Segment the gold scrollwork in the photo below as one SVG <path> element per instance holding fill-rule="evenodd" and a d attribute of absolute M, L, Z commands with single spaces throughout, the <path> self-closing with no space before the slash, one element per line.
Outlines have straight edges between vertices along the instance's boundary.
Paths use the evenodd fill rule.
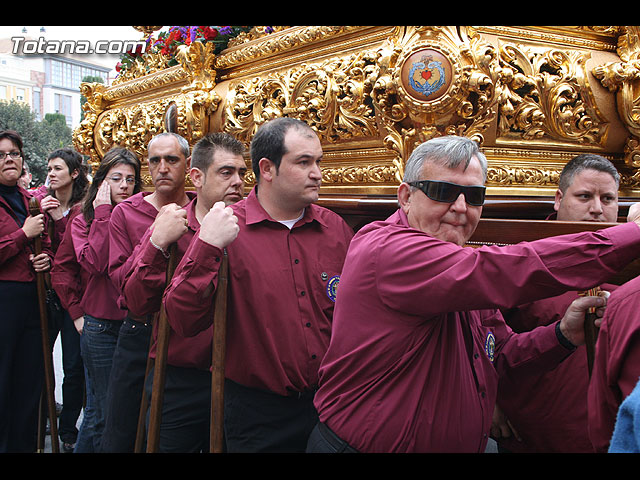
<path fill-rule="evenodd" d="M 74 133 L 74 143 L 79 151 L 91 157 L 91 163 L 99 162 L 106 151 L 115 145 L 130 149 L 142 157 L 146 154 L 146 145 L 153 136 L 166 130 L 164 121 L 167 110 L 171 104 L 175 109 L 174 124 L 177 132 L 187 138 L 190 143 L 196 143 L 209 129 L 209 118 L 218 107 L 222 99 L 215 91 L 215 71 L 210 68 L 215 57 L 212 45 L 194 41 L 190 46 L 180 50 L 177 56 L 180 65 L 153 73 L 147 71 L 143 77 L 117 84 L 108 89 L 100 84 L 82 84 L 82 92 L 88 101 L 84 104 L 85 118 L 80 127 Z M 158 98 L 148 93 L 160 88 L 176 89 L 175 84 L 185 84 L 176 93 Z"/>
<path fill-rule="evenodd" d="M 482 144 L 484 131 L 488 128 L 495 114 L 500 69 L 496 52 L 493 46 L 485 42 L 472 30 L 467 31 L 465 27 L 397 27 L 388 44 L 379 50 L 379 63 L 381 67 L 372 94 L 373 101 L 386 134 L 384 144 L 396 153 L 397 180 L 401 181 L 404 169 L 403 160 L 407 158 L 416 145 L 436 136 L 453 134 L 468 136 Z M 423 51 L 435 51 L 447 59 L 451 69 L 449 83 L 446 93 L 433 100 L 417 98 L 408 91 L 405 80 L 402 76 L 404 63 L 416 53 Z"/>
<path fill-rule="evenodd" d="M 269 119 L 282 116 L 290 116 L 304 121 L 318 133 L 322 140 L 331 143 L 356 137 L 377 136 L 377 128 L 373 111 L 368 99 L 369 85 L 367 81 L 374 64 L 367 51 L 346 57 L 328 60 L 318 64 L 301 65 L 288 71 L 271 73 L 262 77 L 239 81 L 233 87 L 228 95 L 224 113 L 225 117 L 224 130 L 234 135 L 241 140 L 248 143 L 260 124 Z"/>
<path fill-rule="evenodd" d="M 587 81 L 585 65 L 588 55 L 577 51 L 568 51 L 553 49 L 537 49 L 511 44 L 503 44 L 500 49 L 503 86 L 499 111 L 498 134 L 506 138 L 532 140 L 551 139 L 601 147 L 607 134 L 608 124 L 597 109 Z"/>
<path fill-rule="evenodd" d="M 624 150 L 626 164 L 633 167 L 640 167 L 640 28 L 636 26 L 625 27 L 625 33 L 618 38 L 618 52 L 621 62 L 612 62 L 597 66 L 593 70 L 593 75 L 600 80 L 603 86 L 616 93 L 618 110 L 619 115 L 624 124 L 631 134 L 626 142 Z"/>

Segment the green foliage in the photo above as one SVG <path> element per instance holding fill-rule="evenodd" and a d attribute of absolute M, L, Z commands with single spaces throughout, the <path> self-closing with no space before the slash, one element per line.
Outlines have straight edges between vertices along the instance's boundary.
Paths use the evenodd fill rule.
<path fill-rule="evenodd" d="M 43 185 L 47 174 L 47 159 L 49 154 L 56 149 L 64 147 L 72 147 L 72 131 L 66 124 L 64 115 L 58 114 L 47 114 L 43 121 L 37 121 L 34 114 L 26 104 L 12 100 L 11 102 L 0 100 L 0 130 L 9 129 L 16 130 L 23 137 L 25 159 L 31 171 L 33 177 L 32 186 Z"/>

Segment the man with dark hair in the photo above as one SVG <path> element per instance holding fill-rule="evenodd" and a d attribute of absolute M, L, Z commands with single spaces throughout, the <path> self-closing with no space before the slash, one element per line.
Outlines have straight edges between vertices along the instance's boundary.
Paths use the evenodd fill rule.
<path fill-rule="evenodd" d="M 576 221 L 593 221 L 616 222 L 618 213 L 618 194 L 620 175 L 614 165 L 604 157 L 594 154 L 582 154 L 575 157 L 565 165 L 559 179 L 559 186 L 556 192 L 554 208 L 559 220 Z"/>
<path fill-rule="evenodd" d="M 252 165 L 258 183 L 247 198 L 229 207 L 217 203 L 207 214 L 180 263 L 165 295 L 165 305 L 173 327 L 181 335 L 193 335 L 210 327 L 213 315 L 212 302 L 223 252 L 228 252 L 230 277 L 228 302 L 225 397 L 225 438 L 229 452 L 303 452 L 310 432 L 317 420 L 313 399 L 317 384 L 318 368 L 329 341 L 335 295 L 344 257 L 353 232 L 338 215 L 314 204 L 318 199 L 321 177 L 320 163 L 323 153 L 318 135 L 303 122 L 287 118 L 278 118 L 262 125 L 252 140 L 251 149 Z"/>
<path fill-rule="evenodd" d="M 204 217 L 217 202 L 230 205 L 242 199 L 246 166 L 243 156 L 244 145 L 233 137 L 225 133 L 213 133 L 207 135 L 197 142 L 192 151 L 189 174 L 196 191 L 196 197 L 185 207 L 187 226 L 186 230 L 170 216 L 167 222 L 161 213 L 145 235 L 136 252 L 133 268 L 126 281 L 124 288 L 124 296 L 129 310 L 138 316 L 148 316 L 160 311 L 162 295 L 166 286 L 167 252 L 172 243 L 176 243 L 176 261 L 181 258 Z M 211 381 L 212 327 L 192 337 L 183 337 L 172 328 L 169 335 L 168 354 L 158 451 L 164 453 L 191 453 L 208 451 Z M 154 373 L 153 369 L 147 377 L 145 388 L 148 396 L 152 393 Z M 157 323 L 154 327 L 150 356 L 156 359 Z M 180 318 L 168 318 L 169 325 L 178 322 Z"/>
<path fill-rule="evenodd" d="M 588 435 L 587 423 L 587 392 L 589 381 L 586 346 L 582 345 L 577 348 L 575 353 L 551 371 L 534 373 L 501 380 L 497 400 L 498 408 L 492 433 L 498 444 L 499 450 L 517 453 L 590 453 L 594 451 Z M 620 175 L 614 165 L 604 157 L 593 154 L 581 154 L 569 161 L 561 172 L 554 207 L 556 220 L 567 221 L 617 222 L 618 212 L 618 191 Z M 502 311 L 506 323 L 516 332 L 527 332 L 539 326 L 553 324 L 563 316 L 568 307 L 581 294 L 575 290 Z M 617 287 L 608 284 L 600 286 L 605 291 L 611 292 Z M 501 413 L 505 415 L 507 423 Z"/>

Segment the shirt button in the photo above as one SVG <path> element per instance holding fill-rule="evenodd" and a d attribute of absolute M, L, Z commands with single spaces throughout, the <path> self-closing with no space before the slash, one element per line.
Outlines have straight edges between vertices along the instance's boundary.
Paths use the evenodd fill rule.
<path fill-rule="evenodd" d="M 294 262 L 295 264 L 299 264 L 300 260 L 299 259 L 295 259 Z"/>
<path fill-rule="evenodd" d="M 306 292 L 305 291 L 301 291 L 301 296 L 305 296 L 306 294 Z"/>
<path fill-rule="evenodd" d="M 306 325 L 306 327 L 311 327 L 311 323 L 309 322 L 307 322 Z"/>

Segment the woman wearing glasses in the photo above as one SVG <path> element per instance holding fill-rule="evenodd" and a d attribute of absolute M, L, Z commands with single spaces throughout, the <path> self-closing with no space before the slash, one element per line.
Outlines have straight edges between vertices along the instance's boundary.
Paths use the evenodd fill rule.
<path fill-rule="evenodd" d="M 73 219 L 70 232 L 77 261 L 87 276 L 86 290 L 81 302 L 84 312 L 83 325 L 78 328 L 82 331 L 81 342 L 82 355 L 86 369 L 92 396 L 94 413 L 93 436 L 94 450 L 98 447 L 104 425 L 104 407 L 113 354 L 116 344 L 121 322 L 126 316 L 126 310 L 120 309 L 117 303 L 118 293 L 108 276 L 109 222 L 113 207 L 140 190 L 140 162 L 134 153 L 123 148 L 116 147 L 106 153 L 95 175 L 82 206 L 82 213 Z"/>
<path fill-rule="evenodd" d="M 34 452 L 36 448 L 38 408 L 42 386 L 43 370 L 42 350 L 36 281 L 36 272 L 44 272 L 50 269 L 50 243 L 44 228 L 44 215 L 30 216 L 28 207 L 29 193 L 17 184 L 23 172 L 24 159 L 22 138 L 17 132 L 9 130 L 0 131 L 0 310 L 1 314 L 0 321 L 0 452 Z M 44 253 L 34 256 L 32 239 L 43 234 Z"/>

